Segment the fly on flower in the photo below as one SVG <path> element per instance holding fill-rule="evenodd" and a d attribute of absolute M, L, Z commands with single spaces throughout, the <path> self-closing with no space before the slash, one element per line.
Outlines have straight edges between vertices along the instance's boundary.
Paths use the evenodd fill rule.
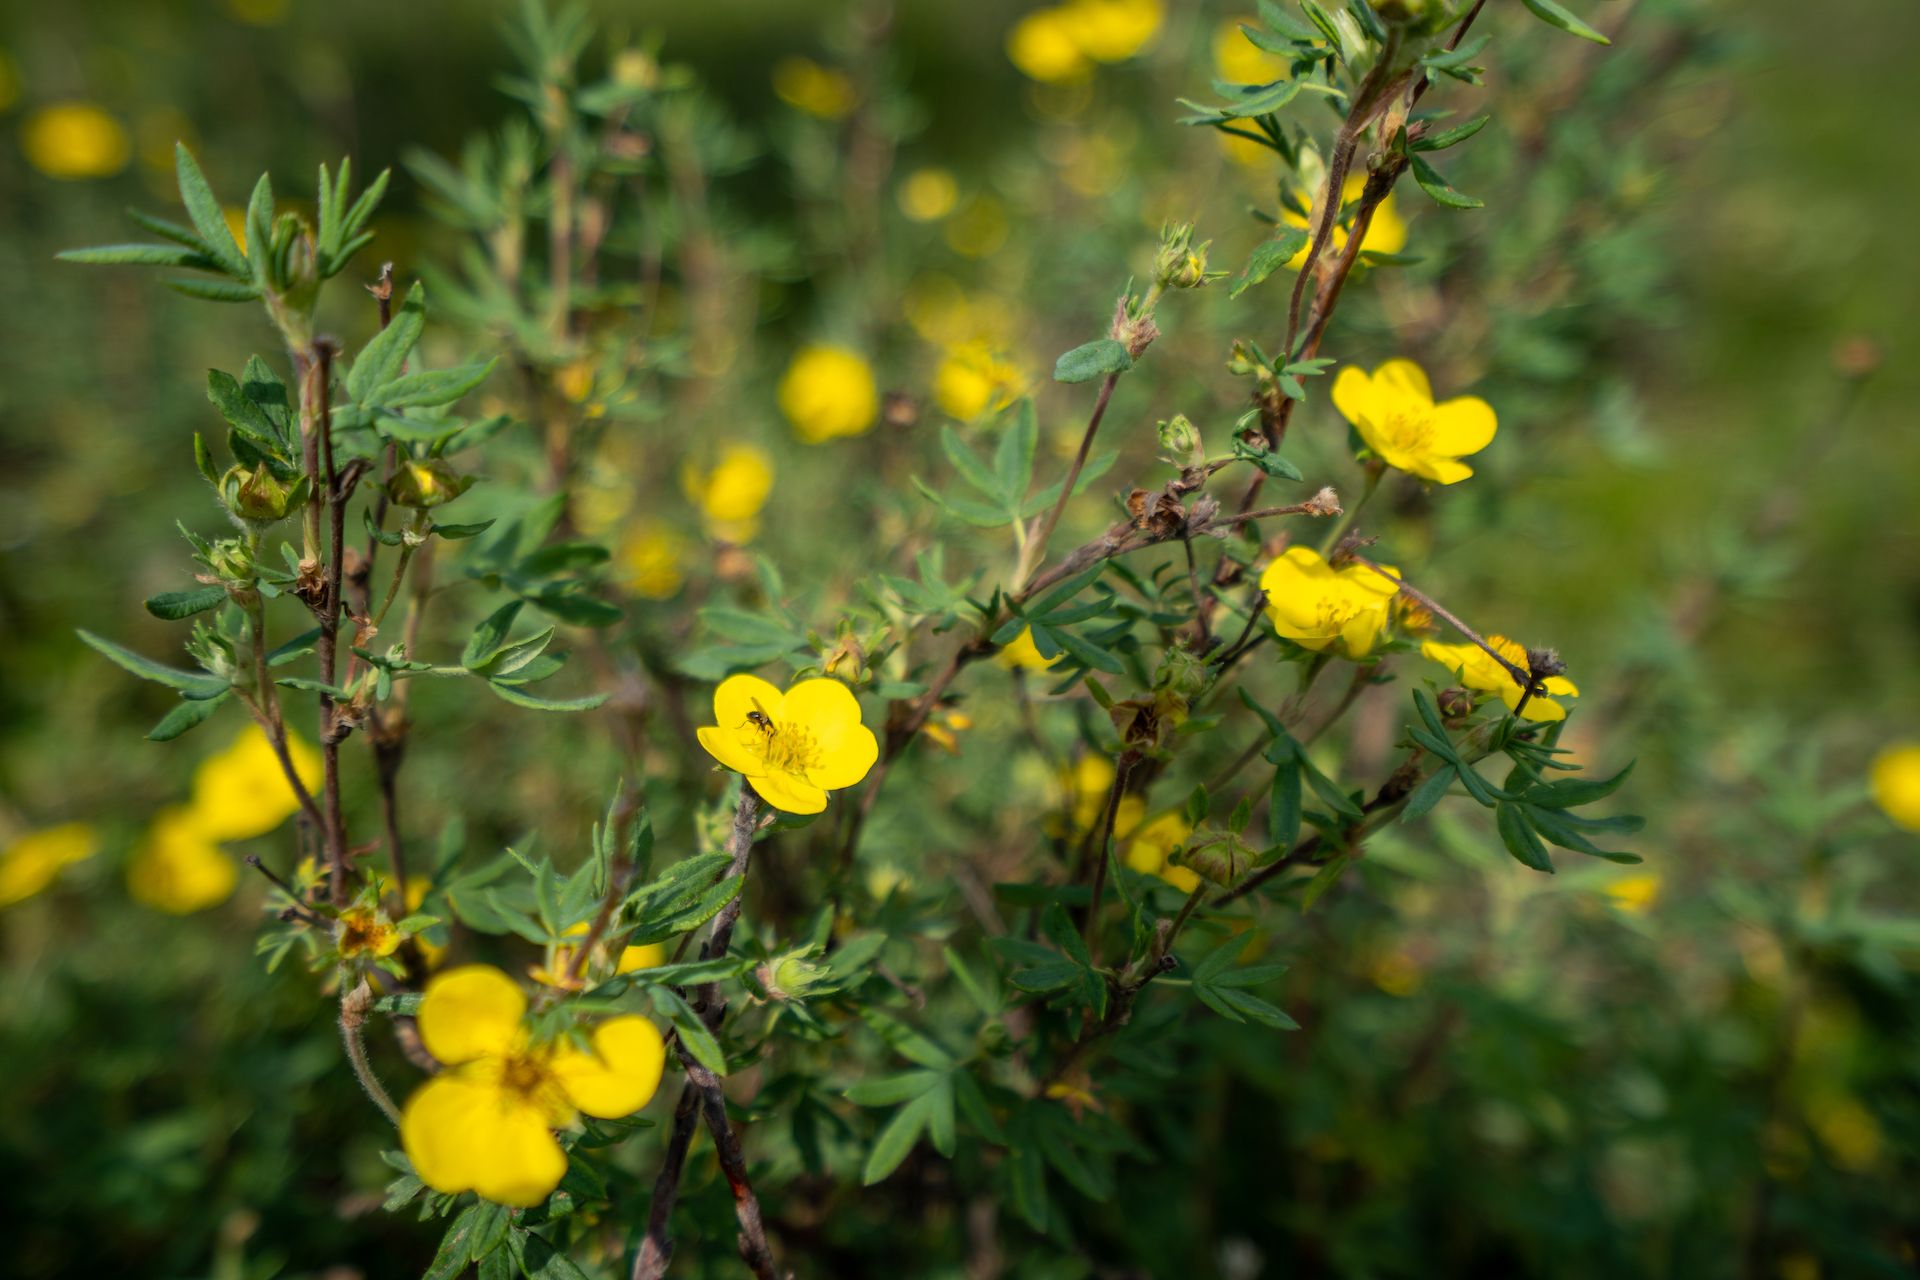
<path fill-rule="evenodd" d="M 764 679 L 744 674 L 729 677 L 716 688 L 714 702 L 715 723 L 698 729 L 699 743 L 724 766 L 742 774 L 757 795 L 774 808 L 797 815 L 823 812 L 828 791 L 848 788 L 860 782 L 878 759 L 878 742 L 871 730 L 862 724 L 859 703 L 849 688 L 838 680 L 822 678 L 799 681 L 784 693 Z"/>

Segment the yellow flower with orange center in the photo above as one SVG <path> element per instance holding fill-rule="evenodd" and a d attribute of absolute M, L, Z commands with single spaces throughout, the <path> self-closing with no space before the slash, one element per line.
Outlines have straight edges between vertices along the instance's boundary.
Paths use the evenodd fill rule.
<path fill-rule="evenodd" d="M 698 729 L 699 743 L 724 766 L 742 774 L 755 792 L 772 807 L 797 815 L 823 812 L 828 792 L 854 786 L 864 778 L 878 758 L 878 743 L 872 731 L 861 723 L 861 707 L 850 689 L 838 680 L 823 678 L 802 680 L 784 692 L 757 676 L 738 674 L 723 680 L 713 695 L 716 724 Z"/>
<path fill-rule="evenodd" d="M 1389 622 L 1389 603 L 1399 590 L 1398 583 L 1369 566 L 1353 563 L 1334 570 L 1316 550 L 1295 545 L 1269 564 L 1259 582 L 1266 595 L 1266 611 L 1278 634 L 1316 653 L 1332 646 L 1349 658 L 1362 659 L 1369 654 Z"/>
<path fill-rule="evenodd" d="M 361 956 L 384 957 L 394 954 L 402 939 L 399 931 L 384 913 L 375 908 L 361 906 L 342 911 L 336 924 L 336 944 L 342 958 L 349 959 Z"/>
<path fill-rule="evenodd" d="M 1496 695 L 1511 710 L 1518 709 L 1525 683 L 1478 645 L 1470 642 L 1451 645 L 1428 640 L 1422 646 L 1423 655 L 1447 668 L 1469 693 Z M 1566 718 L 1567 709 L 1554 698 L 1570 698 L 1579 696 L 1579 689 L 1564 676 L 1551 676 L 1542 681 L 1541 692 L 1526 701 L 1523 718 L 1544 723 Z M 1488 644 L 1522 672 L 1529 670 L 1525 646 L 1497 634 L 1487 636 Z"/>
<path fill-rule="evenodd" d="M 606 1019 L 591 1030 L 585 1050 L 569 1041 L 533 1044 L 524 1022 L 528 1002 L 518 987 L 499 969 L 477 964 L 446 971 L 429 980 L 417 1017 L 424 1047 L 447 1068 L 414 1092 L 405 1105 L 400 1126 L 402 1143 L 415 1174 L 436 1191 L 453 1194 L 471 1190 L 486 1199 L 515 1208 L 542 1203 L 562 1178 L 568 1161 L 552 1131 L 573 1125 L 581 1113 L 613 1120 L 643 1108 L 658 1089 L 666 1053 L 660 1032 L 645 1018 L 628 1015 Z"/>
<path fill-rule="evenodd" d="M 1473 469 L 1458 459 L 1486 448 L 1497 432 L 1497 419 L 1487 402 L 1471 395 L 1435 403 L 1426 373 L 1410 360 L 1389 360 L 1369 375 L 1353 365 L 1340 370 L 1330 394 L 1336 407 L 1354 427 L 1369 449 L 1389 466 L 1439 484 L 1452 484 L 1471 476 Z"/>

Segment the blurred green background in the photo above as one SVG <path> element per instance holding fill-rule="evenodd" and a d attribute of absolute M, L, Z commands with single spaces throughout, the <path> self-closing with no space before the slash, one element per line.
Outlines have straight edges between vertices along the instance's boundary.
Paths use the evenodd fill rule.
<path fill-rule="evenodd" d="M 1400 353 L 1497 404 L 1503 429 L 1474 483 L 1437 496 L 1397 490 L 1399 552 L 1431 563 L 1428 586 L 1511 636 L 1557 644 L 1585 695 L 1567 741 L 1603 771 L 1638 757 L 1629 806 L 1648 815 L 1644 868 L 1531 877 L 1447 815 L 1379 840 L 1367 894 L 1298 927 L 1287 1008 L 1309 1029 L 1290 1040 L 1221 1039 L 1236 1082 L 1161 1116 L 1175 1164 L 1129 1175 L 1127 1197 L 1203 1210 L 1090 1218 L 1083 1274 L 1460 1275 L 1911 1275 L 1920 1245 L 1920 838 L 1885 821 L 1866 797 L 1870 760 L 1920 732 L 1920 322 L 1916 316 L 1920 7 L 1872 1 L 1613 0 L 1584 7 L 1619 40 L 1598 52 L 1495 2 L 1488 88 L 1447 91 L 1497 122 L 1447 168 L 1487 209 L 1458 214 L 1401 191 L 1416 267 L 1378 269 L 1344 306 L 1327 353 L 1367 365 Z M 209 420 L 200 373 L 270 346 L 255 314 L 173 297 L 144 275 L 56 265 L 57 249 L 126 239 L 125 205 L 173 215 L 171 142 L 189 140 L 220 193 L 235 203 L 262 168 L 294 199 L 322 159 L 397 170 L 372 253 L 411 274 L 457 253 L 400 161 L 413 146 L 444 155 L 505 117 L 503 5 L 489 0 L 6 0 L 0 28 L 0 842 L 69 820 L 95 824 L 102 848 L 0 920 L 0 1274 L 415 1275 L 433 1246 L 428 1230 L 378 1212 L 381 1143 L 303 975 L 264 975 L 250 954 L 260 886 L 196 916 L 160 915 L 129 898 L 120 872 L 153 812 L 180 799 L 207 742 L 142 740 L 164 703 L 74 641 L 81 626 L 159 655 L 178 639 L 138 603 L 181 582 L 173 520 L 211 528 L 186 441 Z M 778 456 L 763 544 L 781 546 L 789 579 L 826 585 L 875 566 L 871 495 L 827 511 L 837 464 L 792 442 L 773 404 L 784 355 L 824 323 L 865 333 L 884 388 L 926 399 L 942 355 L 909 314 L 936 274 L 1013 310 L 1029 378 L 1098 325 L 1128 273 L 1143 273 L 1162 218 L 1191 217 L 1233 268 L 1264 232 L 1246 213 L 1273 185 L 1176 120 L 1175 95 L 1203 94 L 1229 4 L 1176 4 L 1143 54 L 1070 87 L 1035 85 L 1007 57 L 1006 33 L 1027 7 L 995 0 L 903 0 L 882 43 L 898 144 L 879 243 L 820 232 L 831 129 L 774 92 L 780 59 L 854 60 L 875 5 L 736 0 L 710 5 L 596 2 L 596 16 L 694 69 L 735 131 L 737 164 L 715 175 L 716 227 L 738 295 L 725 393 L 694 418 L 646 422 L 644 456 L 671 503 L 678 460 L 713 432 L 760 441 Z M 1226 340 L 1251 324 L 1212 290 L 1169 323 L 1148 394 L 1127 386 L 1115 413 L 1136 423 L 1180 409 L 1223 439 L 1239 390 L 1218 372 Z M 614 772 L 572 778 L 528 748 L 509 794 L 473 798 L 447 736 L 416 745 L 430 802 L 490 833 L 562 815 L 576 837 Z M 79 103 L 105 114 L 96 174 L 56 177 L 34 143 L 49 108 Z M 1291 452 L 1311 477 L 1354 483 L 1331 412 L 1316 405 Z M 893 207 L 907 175 L 932 166 L 955 176 L 960 208 L 923 223 Z M 996 822 L 980 790 L 956 783 L 934 839 L 948 853 Z M 875 832 L 915 874 L 906 814 L 882 807 Z M 1042 421 L 1070 442 L 1078 408 L 1058 398 Z M 322 320 L 363 337 L 369 317 L 343 311 Z M 907 491 L 905 461 L 865 485 Z"/>

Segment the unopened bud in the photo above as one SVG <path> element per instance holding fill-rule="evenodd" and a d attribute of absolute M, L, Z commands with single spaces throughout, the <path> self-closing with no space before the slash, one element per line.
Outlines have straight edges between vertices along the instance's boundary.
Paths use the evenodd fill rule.
<path fill-rule="evenodd" d="M 450 502 L 466 491 L 474 481 L 474 477 L 458 475 L 444 460 L 434 459 L 424 462 L 408 462 L 397 470 L 387 485 L 389 499 L 398 506 L 424 510 Z"/>
<path fill-rule="evenodd" d="M 1171 465 L 1183 468 L 1200 465 L 1204 460 L 1204 448 L 1200 432 L 1185 415 L 1177 415 L 1171 419 L 1158 423 L 1158 437 L 1163 456 Z"/>
<path fill-rule="evenodd" d="M 268 524 L 279 521 L 305 502 L 309 488 L 307 477 L 301 476 L 290 482 L 280 481 L 265 463 L 250 468 L 238 465 L 229 468 L 221 478 L 219 487 L 223 502 L 234 516 L 251 524 Z"/>
<path fill-rule="evenodd" d="M 1189 289 L 1201 287 L 1214 277 L 1207 270 L 1207 256 L 1210 240 L 1196 245 L 1192 242 L 1193 224 L 1169 224 L 1162 229 L 1160 245 L 1155 259 L 1155 280 L 1162 288 Z"/>
<path fill-rule="evenodd" d="M 1252 868 L 1257 853 L 1236 834 L 1203 829 L 1195 834 L 1170 860 L 1191 869 L 1202 878 L 1222 887 L 1232 887 Z"/>
<path fill-rule="evenodd" d="M 1474 708 L 1474 697 L 1468 690 L 1460 687 L 1450 687 L 1440 691 L 1437 697 L 1437 704 L 1442 717 L 1448 720 L 1459 720 L 1471 715 Z"/>

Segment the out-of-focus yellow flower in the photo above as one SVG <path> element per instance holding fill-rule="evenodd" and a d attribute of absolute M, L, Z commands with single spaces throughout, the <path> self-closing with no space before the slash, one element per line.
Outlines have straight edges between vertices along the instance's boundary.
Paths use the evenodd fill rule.
<path fill-rule="evenodd" d="M 668 961 L 665 943 L 657 942 L 633 946 L 628 946 L 623 949 L 616 965 L 616 974 L 623 974 L 662 966 Z"/>
<path fill-rule="evenodd" d="M 772 72 L 772 82 L 776 95 L 786 103 L 821 119 L 837 120 L 849 115 L 859 100 L 852 79 L 840 70 L 826 67 L 806 57 L 790 56 L 777 61 Z"/>
<path fill-rule="evenodd" d="M 989 411 L 997 412 L 1012 403 L 1025 388 L 1026 379 L 1021 370 L 1005 358 L 993 344 L 983 341 L 973 341 L 948 349 L 936 370 L 934 378 L 934 398 L 945 412 L 959 420 L 970 421 Z"/>
<path fill-rule="evenodd" d="M 1406 225 L 1399 214 L 1394 196 L 1390 193 L 1375 210 L 1361 245 L 1362 251 L 1392 255 L 1399 253 L 1407 241 Z M 1280 214 L 1283 224 L 1309 230 L 1318 222 L 1319 209 L 1315 204 L 1304 217 L 1290 208 L 1283 207 Z M 1359 198 L 1365 186 L 1365 176 L 1350 171 L 1344 183 L 1341 200 L 1343 206 Z M 1347 230 L 1336 222 L 1330 233 L 1327 249 L 1323 253 L 1340 253 L 1347 243 Z M 1287 263 L 1288 269 L 1299 270 L 1306 261 L 1308 247 L 1304 247 Z M 1317 200 L 1318 190 L 1295 189 L 1300 204 Z"/>
<path fill-rule="evenodd" d="M 973 727 L 973 719 L 966 713 L 954 708 L 941 708 L 930 716 L 921 731 L 925 737 L 950 754 L 958 754 L 958 739 L 960 735 Z"/>
<path fill-rule="evenodd" d="M 838 680 L 825 678 L 802 680 L 784 692 L 756 675 L 736 674 L 721 682 L 714 694 L 715 724 L 697 729 L 698 742 L 723 765 L 740 773 L 763 801 L 787 813 L 807 814 L 823 812 L 828 792 L 854 786 L 864 778 L 878 758 L 878 741 L 861 720 L 861 707 L 850 689 Z"/>
<path fill-rule="evenodd" d="M 1006 211 L 1001 201 L 990 194 L 982 193 L 972 198 L 946 222 L 944 234 L 947 243 L 956 253 L 975 258 L 989 257 L 1000 249 L 1008 237 L 1009 227 Z"/>
<path fill-rule="evenodd" d="M 243 256 L 247 253 L 246 227 L 246 211 L 239 206 L 225 205 L 221 210 L 223 219 Z"/>
<path fill-rule="evenodd" d="M 996 663 L 1010 670 L 1045 671 L 1061 661 L 1064 655 L 1056 654 L 1051 660 L 1042 655 L 1033 639 L 1030 628 L 1024 628 L 1015 638 L 1002 647 L 995 657 Z"/>
<path fill-rule="evenodd" d="M 542 1203 L 562 1178 L 568 1161 L 551 1130 L 573 1125 L 580 1114 L 616 1119 L 643 1108 L 657 1090 L 664 1064 L 664 1040 L 650 1021 L 631 1015 L 615 1016 L 593 1027 L 586 1051 L 568 1041 L 534 1045 L 523 1022 L 528 1003 L 519 988 L 501 970 L 477 964 L 446 971 L 428 981 L 417 1022 L 424 1047 L 448 1068 L 412 1093 L 400 1120 L 402 1144 L 417 1176 L 435 1190 L 450 1194 L 472 1190 L 485 1199 L 517 1208 Z"/>
<path fill-rule="evenodd" d="M 1159 31 L 1164 17 L 1163 0 L 1068 0 L 1060 8 L 1070 37 L 1083 54 L 1096 62 L 1120 62 L 1141 52 Z"/>
<path fill-rule="evenodd" d="M 1478 645 L 1468 642 L 1453 645 L 1428 640 L 1422 646 L 1423 655 L 1449 669 L 1466 689 L 1476 694 L 1495 694 L 1511 711 L 1519 706 L 1524 687 L 1509 671 Z M 1568 709 L 1553 699 L 1579 697 L 1579 689 L 1564 676 L 1551 676 L 1542 681 L 1542 692 L 1527 700 L 1524 716 L 1527 720 L 1546 722 L 1564 720 Z M 1490 646 L 1524 672 L 1528 667 L 1526 649 L 1518 643 L 1497 634 L 1486 637 Z"/>
<path fill-rule="evenodd" d="M 621 541 L 617 559 L 623 585 L 642 598 L 662 600 L 670 598 L 680 590 L 684 580 L 682 562 L 688 551 L 688 540 L 675 529 L 662 523 L 649 521 L 636 524 Z"/>
<path fill-rule="evenodd" d="M 30 164 L 47 176 L 64 181 L 110 177 L 125 168 L 132 154 L 128 134 L 119 121 L 98 105 L 80 100 L 51 104 L 31 114 L 22 129 L 22 147 Z"/>
<path fill-rule="evenodd" d="M 912 221 L 921 222 L 937 221 L 952 212 L 958 201 L 958 184 L 951 171 L 940 167 L 929 166 L 916 169 L 899 185 L 896 198 L 903 214 Z"/>
<path fill-rule="evenodd" d="M 815 344 L 797 353 L 778 386 L 779 406 L 802 440 L 818 444 L 838 437 L 862 434 L 871 427 L 878 413 L 878 392 L 872 368 L 860 354 L 839 345 Z"/>
<path fill-rule="evenodd" d="M 438 969 L 448 949 L 446 945 L 432 942 L 424 931 L 413 935 L 414 942 L 428 971 Z M 408 879 L 404 902 L 408 914 L 419 913 L 432 889 L 432 883 L 420 875 Z"/>
<path fill-rule="evenodd" d="M 1084 754 L 1075 762 L 1062 779 L 1064 789 L 1071 802 L 1070 817 L 1074 835 L 1091 831 L 1102 820 L 1116 772 L 1114 762 L 1103 755 Z M 1123 840 L 1139 827 L 1145 811 L 1144 801 L 1137 795 L 1128 794 L 1121 797 L 1115 816 L 1115 837 Z"/>
<path fill-rule="evenodd" d="M 1644 914 L 1658 900 L 1662 886 L 1661 877 L 1654 872 L 1623 877 L 1608 884 L 1603 888 L 1607 896 L 1618 909 L 1629 914 Z"/>
<path fill-rule="evenodd" d="M 1473 469 L 1458 459 L 1486 448 L 1496 434 L 1498 419 L 1486 401 L 1474 396 L 1458 397 L 1436 404 L 1425 372 L 1410 360 L 1398 359 L 1384 362 L 1370 376 L 1354 365 L 1343 368 L 1331 387 L 1332 402 L 1376 455 L 1391 467 L 1440 484 L 1452 484 L 1471 476 Z"/>
<path fill-rule="evenodd" d="M 1403 998 L 1413 995 L 1424 985 L 1424 969 L 1411 953 L 1403 949 L 1394 949 L 1380 953 L 1370 963 L 1368 976 L 1377 988 L 1389 995 Z"/>
<path fill-rule="evenodd" d="M 227 9 L 237 20 L 256 26 L 264 27 L 278 25 L 284 22 L 288 16 L 290 8 L 290 0 L 226 0 Z"/>
<path fill-rule="evenodd" d="M 1061 7 L 1048 7 L 1030 12 L 1017 21 L 1006 36 L 1006 51 L 1013 64 L 1029 78 L 1046 84 L 1073 79 L 1086 74 L 1091 68 L 1091 61 L 1075 40 L 1073 30 Z"/>
<path fill-rule="evenodd" d="M 176 806 L 157 813 L 147 833 L 127 867 L 127 886 L 133 898 L 170 914 L 190 914 L 225 901 L 233 891 L 239 875 L 232 858 L 221 851 L 201 825 L 198 813 Z"/>
<path fill-rule="evenodd" d="M 1358 562 L 1335 569 L 1314 549 L 1295 545 L 1269 564 L 1259 582 L 1267 598 L 1266 610 L 1278 634 L 1310 650 L 1321 651 L 1337 643 L 1338 651 L 1353 660 L 1366 657 L 1389 622 L 1389 602 L 1399 589 L 1397 582 Z"/>
<path fill-rule="evenodd" d="M 1847 1094 L 1823 1093 L 1810 1101 L 1806 1109 L 1809 1124 L 1837 1165 L 1850 1172 L 1865 1172 L 1876 1163 L 1884 1144 L 1884 1133 L 1874 1116 L 1857 1098 Z"/>
<path fill-rule="evenodd" d="M 94 856 L 99 850 L 99 836 L 92 825 L 82 822 L 70 822 L 26 833 L 0 851 L 0 907 L 8 906 L 38 894 L 54 881 L 64 867 Z"/>
<path fill-rule="evenodd" d="M 299 802 L 265 733 L 255 724 L 244 728 L 227 749 L 205 759 L 194 773 L 191 801 L 192 822 L 200 835 L 213 842 L 249 839 L 272 831 L 299 809 Z M 311 792 L 321 784 L 322 768 L 318 752 L 291 732 L 287 736 L 288 754 L 302 783 Z"/>
<path fill-rule="evenodd" d="M 702 472 L 689 463 L 682 473 L 682 486 L 688 497 L 700 508 L 711 534 L 736 544 L 746 544 L 758 530 L 758 516 L 772 490 L 774 475 L 771 456 L 757 446 L 735 443 L 724 446 L 713 469 Z"/>
<path fill-rule="evenodd" d="M 592 393 L 596 368 L 591 360 L 581 359 L 560 367 L 554 374 L 554 385 L 564 398 L 575 404 L 584 403 Z"/>
<path fill-rule="evenodd" d="M 1235 84 L 1266 84 L 1290 76 L 1290 64 L 1286 59 L 1255 46 L 1245 35 L 1242 25 L 1257 25 L 1256 19 L 1249 15 L 1223 21 L 1215 27 L 1211 42 L 1214 67 L 1218 78 Z"/>
<path fill-rule="evenodd" d="M 1132 870 L 1157 876 L 1180 891 L 1190 893 L 1200 884 L 1200 878 L 1191 868 L 1170 863 L 1169 858 L 1192 835 L 1192 828 L 1179 813 L 1166 813 L 1147 821 L 1135 831 L 1126 847 L 1125 862 Z M 1116 834 L 1118 834 L 1118 813 L 1116 813 Z"/>
<path fill-rule="evenodd" d="M 1871 768 L 1870 785 L 1874 801 L 1893 822 L 1909 831 L 1920 832 L 1920 743 L 1897 743 L 1883 750 L 1875 759 Z"/>

